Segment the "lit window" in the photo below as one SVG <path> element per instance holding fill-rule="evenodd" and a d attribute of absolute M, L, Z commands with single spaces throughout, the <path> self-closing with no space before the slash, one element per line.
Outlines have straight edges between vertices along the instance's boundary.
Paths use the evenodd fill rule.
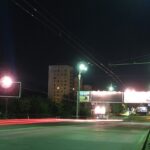
<path fill-rule="evenodd" d="M 61 89 L 59 88 L 61 87 L 57 86 L 57 90 Z"/>

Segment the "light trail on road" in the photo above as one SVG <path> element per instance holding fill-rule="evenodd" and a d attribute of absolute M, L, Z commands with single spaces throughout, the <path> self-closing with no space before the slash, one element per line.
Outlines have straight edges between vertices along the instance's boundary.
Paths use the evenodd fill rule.
<path fill-rule="evenodd" d="M 117 122 L 121 122 L 124 120 L 120 119 L 110 119 L 104 120 L 106 119 L 101 120 L 95 119 L 67 119 L 51 118 L 45 118 L 43 119 L 1 119 L 0 121 L 0 125 L 12 125 L 27 124 L 32 124 L 45 123 L 49 123 L 64 122 L 108 122 L 112 121 Z"/>
<path fill-rule="evenodd" d="M 104 150 L 108 150 L 112 149 L 117 150 L 141 150 L 144 144 L 150 128 L 150 123 L 140 123 L 124 122 L 120 120 L 109 120 L 81 119 L 70 119 L 48 118 L 43 119 L 8 119 L 0 120 L 0 149 L 5 150 L 25 150 L 29 149 L 36 150 L 47 149 L 76 150 L 92 150 L 90 149 L 97 150 L 101 149 Z"/>

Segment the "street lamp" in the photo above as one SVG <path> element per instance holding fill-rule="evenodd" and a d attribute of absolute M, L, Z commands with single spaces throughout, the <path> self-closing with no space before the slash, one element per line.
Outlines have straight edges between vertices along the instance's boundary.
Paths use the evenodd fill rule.
<path fill-rule="evenodd" d="M 109 92 L 110 91 L 114 91 L 114 88 L 112 84 L 108 87 Z"/>
<path fill-rule="evenodd" d="M 11 77 L 7 76 L 3 76 L 1 79 L 1 86 L 6 89 L 11 87 L 11 86 L 13 82 Z"/>
<path fill-rule="evenodd" d="M 5 89 L 5 90 L 9 89 L 12 85 L 13 81 L 11 77 L 6 75 L 4 76 L 0 79 L 0 83 L 1 87 Z M 5 101 L 5 116 L 7 119 L 8 109 L 8 98 L 6 98 Z"/>
<path fill-rule="evenodd" d="M 0 91 L 0 97 L 6 98 L 5 99 L 5 115 L 7 119 L 8 109 L 8 98 L 20 98 L 21 94 L 21 82 L 14 82 L 13 78 L 11 76 L 5 75 L 1 77 L 0 80 L 0 88 L 1 86 Z M 11 94 L 13 95 L 10 95 Z"/>
<path fill-rule="evenodd" d="M 80 63 L 78 66 L 78 72 L 79 70 L 78 75 L 78 84 L 77 97 L 76 110 L 76 118 L 79 118 L 79 109 L 80 95 L 80 86 L 81 78 L 81 74 L 82 72 L 86 72 L 88 68 L 86 64 L 84 63 Z"/>

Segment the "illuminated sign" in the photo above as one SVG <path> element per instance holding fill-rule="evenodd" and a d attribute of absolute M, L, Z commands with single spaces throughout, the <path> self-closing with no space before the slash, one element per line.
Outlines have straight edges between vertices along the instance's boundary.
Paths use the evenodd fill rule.
<path fill-rule="evenodd" d="M 122 103 L 123 99 L 123 93 L 122 92 L 110 91 L 91 91 L 91 101 L 94 101 L 100 103 Z"/>
<path fill-rule="evenodd" d="M 80 91 L 80 102 L 90 102 L 105 103 L 122 103 L 123 99 L 122 92 L 110 91 Z"/>
<path fill-rule="evenodd" d="M 125 91 L 124 94 L 124 103 L 150 103 L 150 91 L 146 92 L 142 92 L 132 91 Z"/>
<path fill-rule="evenodd" d="M 90 92 L 88 91 L 80 91 L 80 102 L 89 102 L 90 100 Z"/>
<path fill-rule="evenodd" d="M 150 91 L 146 92 L 147 91 L 142 91 L 138 92 L 134 90 L 126 90 L 125 92 L 109 91 L 80 91 L 80 102 L 84 102 L 99 103 L 148 103 L 150 106 Z"/>
<path fill-rule="evenodd" d="M 13 98 L 20 98 L 21 96 L 21 82 L 13 82 L 9 88 L 5 88 L 1 86 L 0 87 L 0 97 Z"/>

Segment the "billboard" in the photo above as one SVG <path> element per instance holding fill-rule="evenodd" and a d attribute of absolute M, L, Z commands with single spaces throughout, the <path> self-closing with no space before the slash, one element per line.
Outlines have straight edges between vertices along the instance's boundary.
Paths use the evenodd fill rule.
<path fill-rule="evenodd" d="M 146 92 L 144 91 L 140 92 L 134 91 L 125 91 L 124 94 L 124 103 L 150 103 L 150 91 Z"/>
<path fill-rule="evenodd" d="M 109 91 L 91 91 L 91 93 L 90 98 L 92 102 L 105 103 L 122 103 L 123 101 L 123 92 Z"/>
<path fill-rule="evenodd" d="M 21 96 L 21 82 L 13 82 L 11 86 L 8 88 L 2 88 L 4 87 L 0 86 L 0 97 L 13 98 L 20 98 Z"/>
<path fill-rule="evenodd" d="M 99 103 L 146 103 L 150 105 L 150 91 L 138 91 L 128 90 L 124 92 L 114 91 L 80 91 L 80 102 L 84 102 Z"/>
<path fill-rule="evenodd" d="M 123 101 L 123 92 L 109 91 L 80 91 L 80 102 L 89 102 L 104 103 L 122 103 Z"/>

